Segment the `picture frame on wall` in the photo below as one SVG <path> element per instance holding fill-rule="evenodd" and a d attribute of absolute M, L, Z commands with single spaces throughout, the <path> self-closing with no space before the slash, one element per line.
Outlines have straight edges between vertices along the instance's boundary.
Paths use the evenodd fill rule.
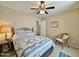
<path fill-rule="evenodd" d="M 52 21 L 51 23 L 51 27 L 54 28 L 58 28 L 59 24 L 59 22 L 57 21 Z"/>

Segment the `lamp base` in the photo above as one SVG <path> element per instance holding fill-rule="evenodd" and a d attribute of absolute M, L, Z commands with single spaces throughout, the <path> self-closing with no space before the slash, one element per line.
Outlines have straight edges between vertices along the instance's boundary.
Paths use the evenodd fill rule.
<path fill-rule="evenodd" d="M 7 41 L 11 41 L 11 39 L 4 39 Z"/>

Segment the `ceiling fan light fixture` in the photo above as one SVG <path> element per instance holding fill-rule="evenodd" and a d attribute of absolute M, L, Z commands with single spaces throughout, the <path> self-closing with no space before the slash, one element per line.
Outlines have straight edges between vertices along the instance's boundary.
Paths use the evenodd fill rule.
<path fill-rule="evenodd" d="M 37 14 L 47 14 L 49 13 L 45 10 L 53 9 L 56 8 L 54 6 L 48 7 L 46 7 L 45 2 L 46 1 L 40 1 L 40 6 L 39 4 L 38 8 L 30 8 L 33 10 L 38 10 Z"/>
<path fill-rule="evenodd" d="M 40 14 L 45 14 L 45 11 L 44 10 L 40 10 Z"/>

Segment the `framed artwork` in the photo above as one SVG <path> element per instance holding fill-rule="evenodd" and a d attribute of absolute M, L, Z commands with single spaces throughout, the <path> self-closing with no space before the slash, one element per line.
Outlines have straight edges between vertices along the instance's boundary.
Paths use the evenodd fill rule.
<path fill-rule="evenodd" d="M 58 28 L 59 24 L 59 22 L 57 21 L 52 21 L 51 24 L 52 28 Z"/>

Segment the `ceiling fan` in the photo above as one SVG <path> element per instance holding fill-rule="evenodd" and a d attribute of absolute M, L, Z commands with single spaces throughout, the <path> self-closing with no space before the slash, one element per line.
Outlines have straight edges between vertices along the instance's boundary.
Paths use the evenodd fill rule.
<path fill-rule="evenodd" d="M 39 4 L 38 8 L 31 8 L 31 10 L 38 10 L 37 14 L 47 14 L 49 13 L 45 10 L 51 9 L 54 9 L 55 7 L 54 6 L 50 7 L 46 7 L 45 5 L 45 1 L 40 1 L 40 6 Z"/>

